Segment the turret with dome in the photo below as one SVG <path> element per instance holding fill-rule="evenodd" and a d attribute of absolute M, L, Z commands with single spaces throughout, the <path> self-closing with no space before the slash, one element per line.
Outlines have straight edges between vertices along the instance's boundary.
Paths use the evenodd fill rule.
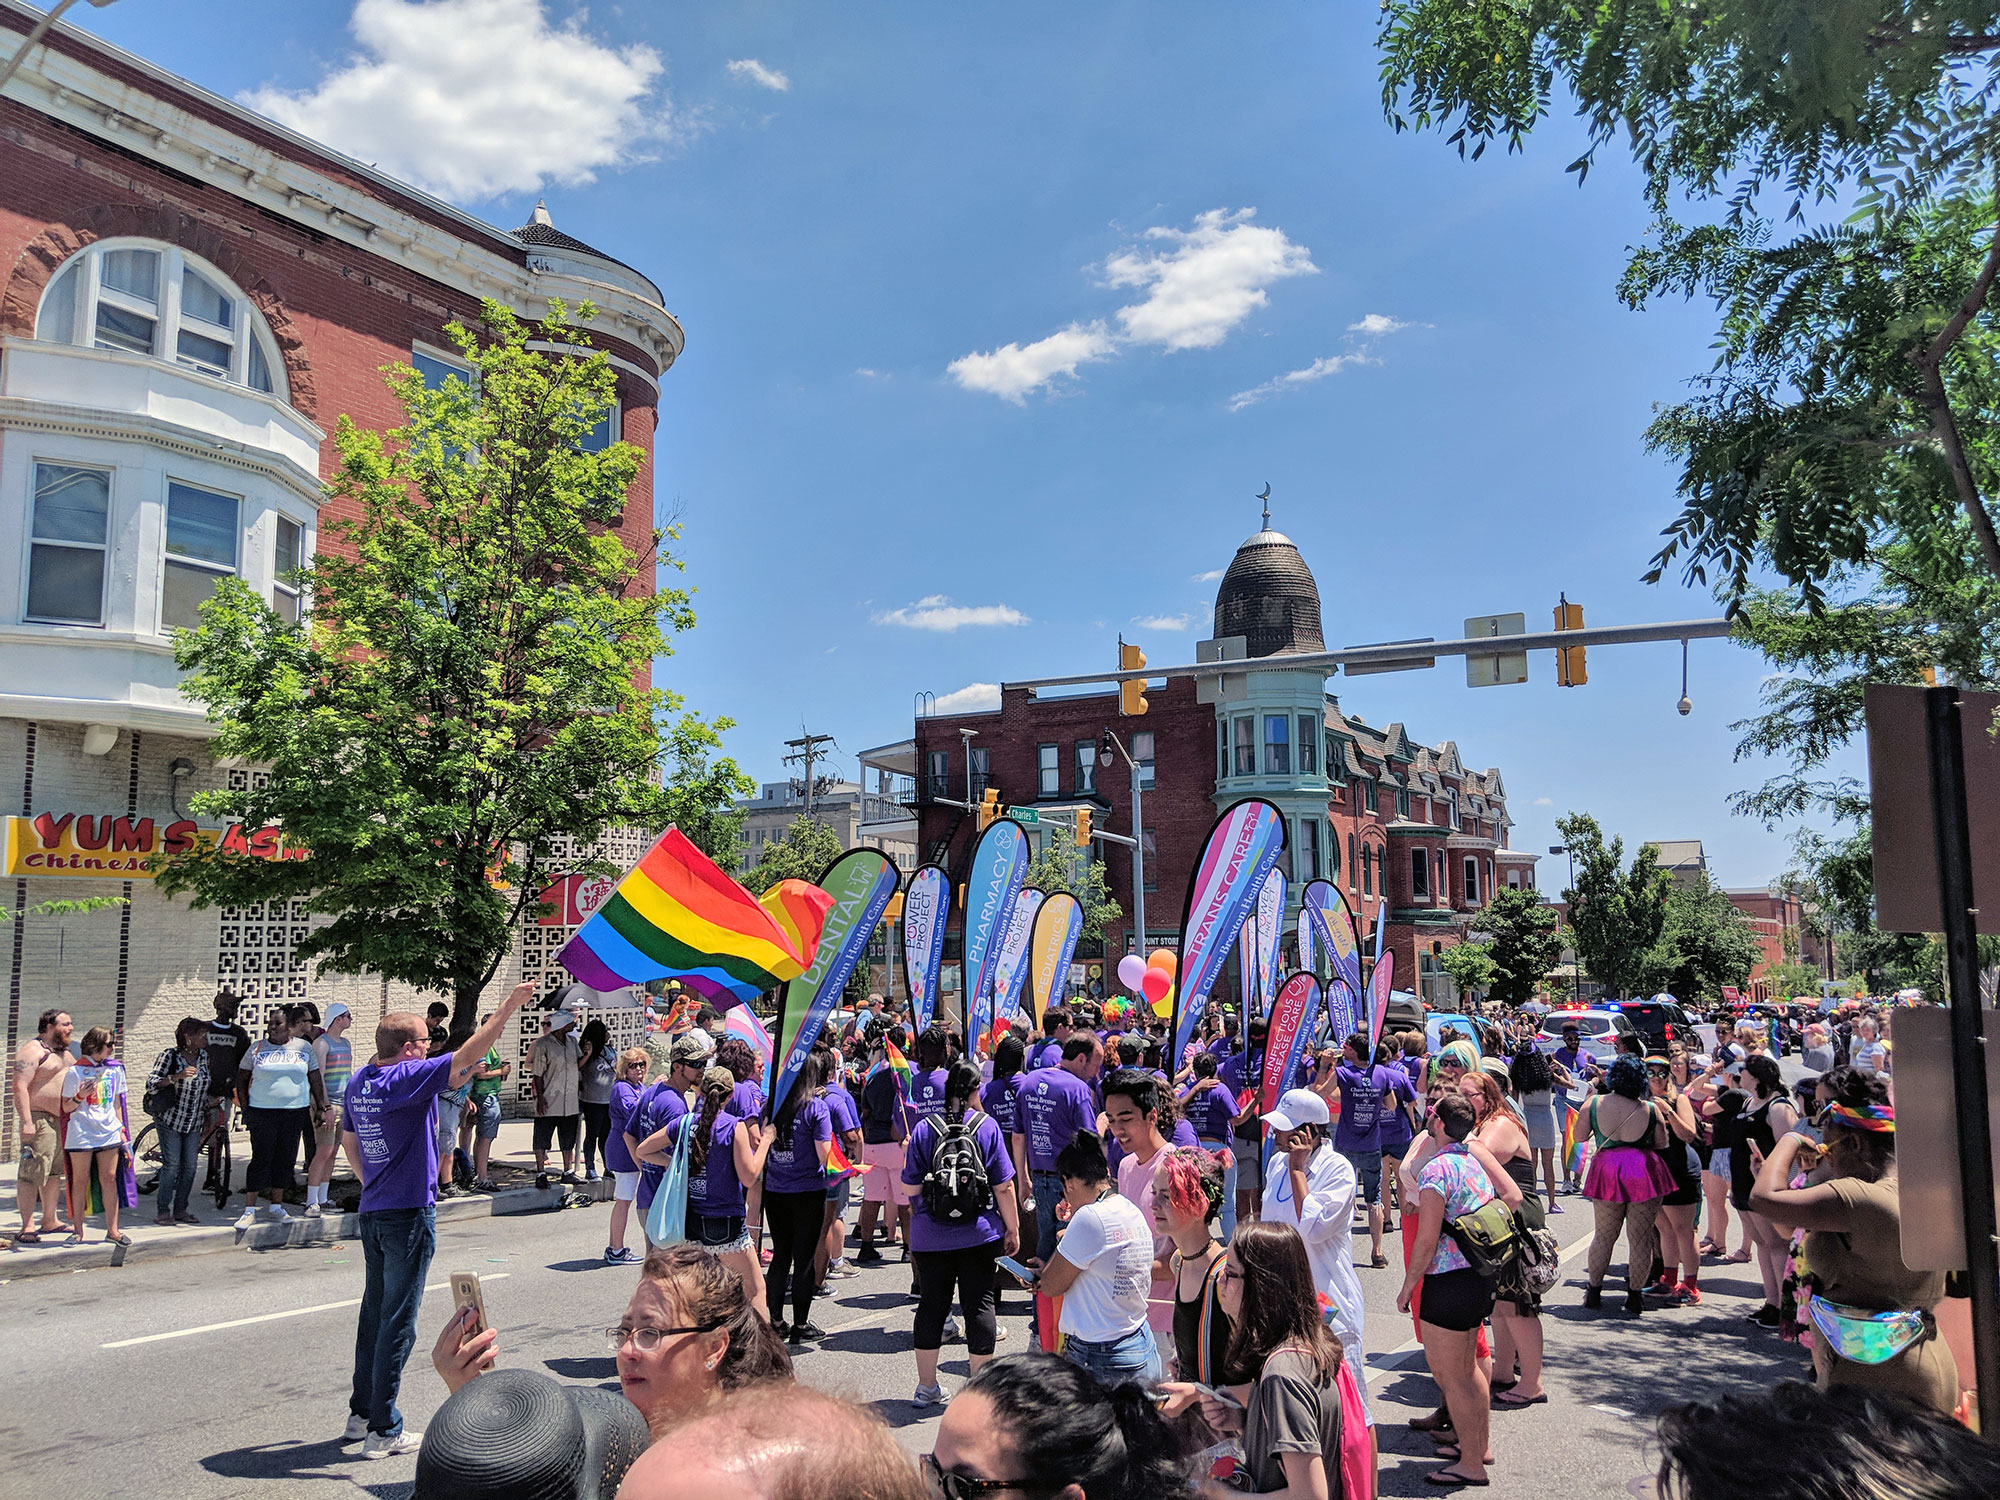
<path fill-rule="evenodd" d="M 1262 528 L 1240 544 L 1221 581 L 1214 604 L 1213 633 L 1217 639 L 1244 636 L 1247 656 L 1252 658 L 1326 650 L 1322 633 L 1320 601 L 1314 577 L 1292 539 L 1271 529 L 1267 492 Z"/>

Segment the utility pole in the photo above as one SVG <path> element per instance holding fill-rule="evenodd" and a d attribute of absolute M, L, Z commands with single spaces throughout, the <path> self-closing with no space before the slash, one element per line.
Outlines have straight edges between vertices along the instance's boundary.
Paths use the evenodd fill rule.
<path fill-rule="evenodd" d="M 813 816 L 816 781 L 813 768 L 816 763 L 828 757 L 822 746 L 837 749 L 832 735 L 815 735 L 806 730 L 803 724 L 801 737 L 784 742 L 789 752 L 784 758 L 785 765 L 802 764 L 804 769 L 804 789 L 805 817 L 810 821 Z"/>

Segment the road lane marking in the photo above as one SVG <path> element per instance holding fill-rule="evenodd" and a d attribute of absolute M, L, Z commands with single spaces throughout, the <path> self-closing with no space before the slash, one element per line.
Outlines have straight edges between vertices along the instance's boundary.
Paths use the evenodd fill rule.
<path fill-rule="evenodd" d="M 101 1349 L 117 1349 L 193 1336 L 321 1312 L 359 1306 L 362 1298 L 344 1300 L 148 1335 L 99 1344 Z M 495 1273 L 480 1277 L 482 1283 L 508 1278 L 510 1273 Z M 449 1280 L 427 1285 L 423 1290 L 430 1292 L 447 1289 Z"/>

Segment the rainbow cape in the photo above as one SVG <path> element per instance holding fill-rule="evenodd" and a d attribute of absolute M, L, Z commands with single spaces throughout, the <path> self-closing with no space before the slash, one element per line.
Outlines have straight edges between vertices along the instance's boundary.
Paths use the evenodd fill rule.
<path fill-rule="evenodd" d="M 658 978 L 675 977 L 725 1010 L 804 973 L 812 961 L 833 898 L 805 880 L 783 880 L 760 900 L 731 878 L 675 828 L 669 829 L 558 954 L 558 961 L 578 982 L 604 992 Z"/>

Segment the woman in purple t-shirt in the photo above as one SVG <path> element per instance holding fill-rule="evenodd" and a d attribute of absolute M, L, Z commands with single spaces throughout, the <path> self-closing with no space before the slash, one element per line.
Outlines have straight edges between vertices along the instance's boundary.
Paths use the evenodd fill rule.
<path fill-rule="evenodd" d="M 669 1121 L 640 1144 L 637 1157 L 642 1164 L 666 1167 L 684 1129 L 696 1131 L 689 1145 L 688 1196 L 684 1232 L 689 1241 L 711 1251 L 738 1274 L 753 1305 L 764 1297 L 764 1280 L 746 1228 L 745 1184 L 757 1181 L 770 1148 L 770 1133 L 760 1133 L 728 1108 L 736 1080 L 728 1067 L 710 1066 L 702 1075 L 697 1105 Z"/>
<path fill-rule="evenodd" d="M 811 1321 L 809 1315 L 816 1289 L 815 1250 L 821 1236 L 827 1192 L 826 1165 L 831 1153 L 833 1131 L 830 1107 L 816 1095 L 825 1077 L 824 1053 L 812 1053 L 806 1058 L 773 1119 L 763 1182 L 762 1208 L 771 1232 L 773 1253 L 766 1280 L 766 1304 L 772 1323 L 793 1345 L 825 1336 Z M 788 1328 L 783 1318 L 788 1288 L 794 1316 Z"/>
<path fill-rule="evenodd" d="M 962 1059 L 948 1069 L 941 1113 L 920 1119 L 909 1138 L 901 1180 L 916 1191 L 910 1230 L 912 1257 L 921 1286 L 913 1333 L 919 1381 L 912 1401 L 921 1408 L 941 1404 L 944 1398 L 936 1378 L 945 1322 L 956 1285 L 965 1326 L 970 1371 L 976 1373 L 993 1354 L 996 1338 L 995 1257 L 1019 1253 L 1019 1233 L 1013 1162 L 999 1124 L 978 1108 L 979 1069 Z M 952 1195 L 942 1181 L 925 1188 L 945 1141 L 957 1145 L 966 1136 L 978 1153 L 989 1185 L 981 1207 L 964 1201 L 982 1196 L 972 1190 Z"/>

